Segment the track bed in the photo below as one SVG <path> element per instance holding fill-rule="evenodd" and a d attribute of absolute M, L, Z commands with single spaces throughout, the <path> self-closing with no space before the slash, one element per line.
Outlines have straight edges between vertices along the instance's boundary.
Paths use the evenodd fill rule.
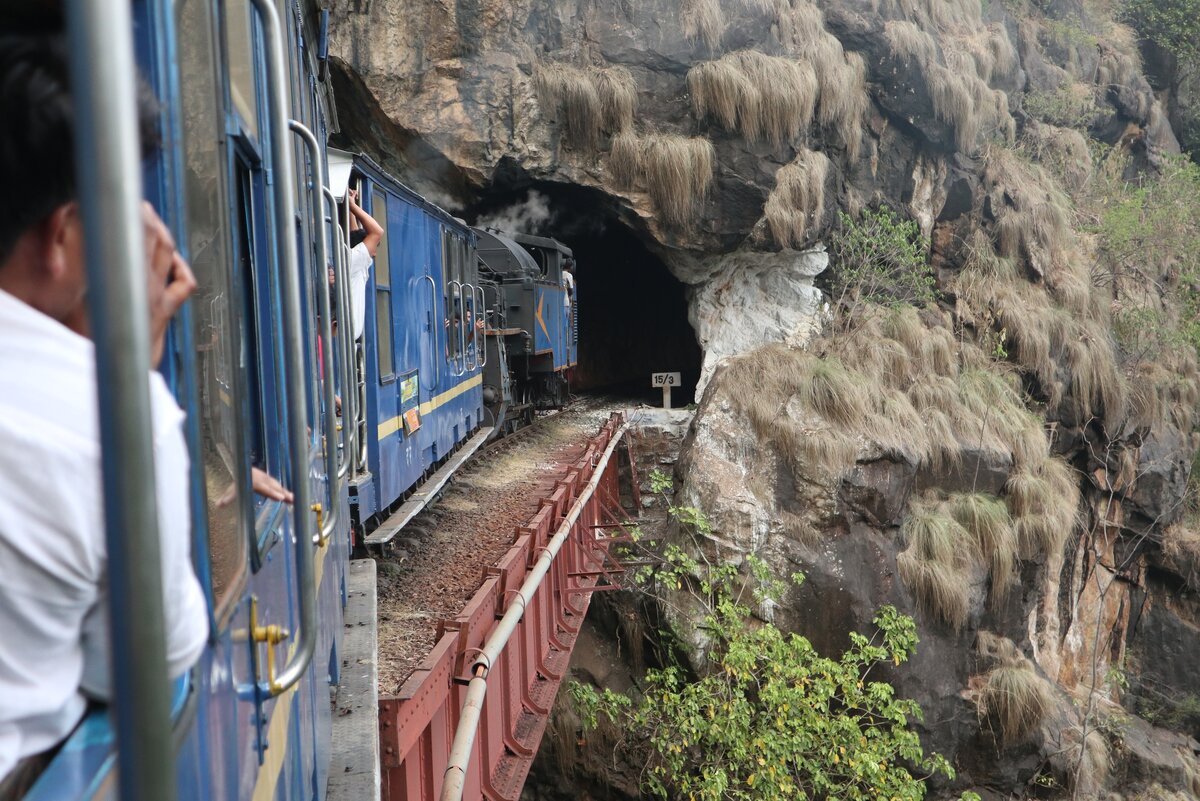
<path fill-rule="evenodd" d="M 510 546 L 516 528 L 526 523 L 537 511 L 539 498 L 563 475 L 566 466 L 579 457 L 587 440 L 610 413 L 607 404 L 579 403 L 508 440 L 496 442 L 463 468 L 435 502 L 404 528 L 396 538 L 394 550 L 378 558 L 378 585 L 379 693 L 393 694 L 435 645 L 438 620 L 455 617 L 482 584 L 486 569 L 495 564 Z"/>

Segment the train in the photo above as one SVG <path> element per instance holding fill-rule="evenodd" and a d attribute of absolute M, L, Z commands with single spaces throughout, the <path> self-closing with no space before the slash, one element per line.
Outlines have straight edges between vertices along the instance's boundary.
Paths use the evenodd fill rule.
<path fill-rule="evenodd" d="M 473 449 L 532 420 L 537 411 L 564 405 L 579 351 L 571 250 L 557 240 L 470 226 L 403 185 L 366 155 L 328 147 L 337 111 L 328 76 L 328 11 L 314 0 L 92 0 L 67 4 L 69 15 L 86 6 L 102 9 L 77 24 L 99 44 L 75 57 L 110 58 L 104 50 L 128 40 L 137 69 L 158 98 L 162 147 L 140 165 L 144 196 L 166 221 L 200 286 L 170 329 L 162 371 L 185 412 L 191 467 L 194 566 L 208 597 L 210 640 L 196 668 L 170 687 L 170 723 L 162 747 L 170 749 L 176 767 L 166 786 L 154 786 L 153 767 L 118 747 L 115 733 L 149 725 L 121 701 L 90 712 L 24 798 L 28 801 L 122 797 L 192 801 L 319 801 L 327 797 L 333 724 L 330 697 L 341 680 L 344 614 L 350 557 L 404 523 L 404 508 L 419 508 Z M 367 284 L 364 335 L 351 338 L 348 188 L 385 230 Z M 252 468 L 272 473 L 296 494 L 292 506 L 250 492 Z M 134 646 L 118 652 L 118 674 L 137 667 L 144 654 Z M 104 470 L 126 470 L 128 454 L 104 451 Z M 133 582 L 114 564 L 113 583 Z M 83 196 L 83 206 L 103 206 L 104 198 Z M 137 498 L 108 498 L 114 509 Z"/>

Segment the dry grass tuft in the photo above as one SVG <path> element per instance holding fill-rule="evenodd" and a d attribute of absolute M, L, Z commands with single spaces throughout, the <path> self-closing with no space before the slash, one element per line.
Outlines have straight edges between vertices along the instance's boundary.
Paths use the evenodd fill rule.
<path fill-rule="evenodd" d="M 537 64 L 534 74 L 534 87 L 543 108 L 559 117 L 563 124 L 568 140 L 575 146 L 590 149 L 596 149 L 604 132 L 619 133 L 631 128 L 637 101 L 636 84 L 630 71 L 623 67 L 581 68 L 566 64 L 550 62 Z"/>
<path fill-rule="evenodd" d="M 613 137 L 610 154 L 609 163 L 610 168 L 618 185 L 624 187 L 633 186 L 641 170 L 641 139 L 630 130 L 626 130 Z"/>
<path fill-rule="evenodd" d="M 938 46 L 930 35 L 912 22 L 905 20 L 889 20 L 884 27 L 884 35 L 893 54 L 911 63 L 911 65 L 923 68 L 936 63 L 938 58 Z"/>
<path fill-rule="evenodd" d="M 754 386 L 755 392 L 734 392 L 731 397 L 736 408 L 747 417 L 761 441 L 772 443 L 787 462 L 795 475 L 822 480 L 839 477 L 854 467 L 858 447 L 855 437 L 869 417 L 865 399 L 873 394 L 873 389 L 862 374 L 849 370 L 837 359 L 824 360 L 811 353 L 779 345 L 769 345 L 731 360 L 722 372 L 721 379 L 737 387 Z"/>
<path fill-rule="evenodd" d="M 601 101 L 595 85 L 587 71 L 570 65 L 555 63 L 537 64 L 534 74 L 534 85 L 543 109 L 559 116 L 564 125 L 568 140 L 578 147 L 594 149 L 598 144 L 603 123 L 603 115 Z"/>
<path fill-rule="evenodd" d="M 1086 185 L 1093 171 L 1093 166 L 1090 149 L 1083 134 L 1072 128 L 1062 128 L 1047 124 L 1041 124 L 1031 121 L 1026 127 L 1022 145 L 1040 162 L 1046 165 L 1062 182 L 1064 187 L 1073 192 L 1078 192 Z"/>
<path fill-rule="evenodd" d="M 862 121 L 869 102 L 866 86 L 866 63 L 859 53 L 842 53 L 839 43 L 836 56 L 817 60 L 817 76 L 820 89 L 820 100 L 818 119 L 821 124 L 835 133 L 852 161 L 857 159 L 861 149 Z"/>
<path fill-rule="evenodd" d="M 817 77 L 808 63 L 748 50 L 728 54 L 715 61 L 698 64 L 689 71 L 687 81 L 697 117 L 711 116 L 727 129 L 737 128 L 749 142 L 767 140 L 777 145 L 792 141 L 811 124 L 818 93 Z"/>
<path fill-rule="evenodd" d="M 1018 539 L 1007 509 L 1000 499 L 981 493 L 953 494 L 948 501 L 948 509 L 952 518 L 970 534 L 981 557 L 990 563 L 991 579 L 991 600 L 994 605 L 1001 603 L 1017 582 L 1015 568 L 1017 563 Z"/>
<path fill-rule="evenodd" d="M 705 138 L 662 134 L 644 137 L 640 159 L 647 190 L 668 222 L 682 226 L 689 224 L 705 197 L 714 175 L 715 153 L 711 142 Z"/>
<path fill-rule="evenodd" d="M 780 168 L 776 174 L 776 185 L 770 194 L 764 208 L 764 214 L 773 237 L 783 247 L 803 247 L 813 224 L 819 225 L 824 218 L 825 202 L 825 187 L 830 163 L 823 154 L 801 148 L 793 162 Z"/>
<path fill-rule="evenodd" d="M 948 566 L 955 566 L 964 555 L 964 550 L 972 546 L 971 534 L 954 515 L 948 514 L 943 505 L 921 501 L 911 505 L 909 515 L 903 523 L 901 531 L 908 548 L 916 558 L 926 561 L 939 562 Z"/>
<path fill-rule="evenodd" d="M 653 134 L 639 137 L 627 132 L 614 137 L 609 164 L 615 178 L 621 185 L 632 186 L 638 177 L 667 223 L 679 226 L 689 225 L 706 197 L 714 175 L 715 153 L 712 144 L 705 138 L 663 134 Z"/>
<path fill-rule="evenodd" d="M 1023 466 L 1011 474 L 1004 490 L 1010 513 L 1014 521 L 1022 556 L 1028 558 L 1040 553 L 1051 555 L 1061 553 L 1063 546 L 1077 524 L 1080 492 L 1078 483 L 1069 465 L 1058 457 L 1049 457 L 1039 464 Z"/>
<path fill-rule="evenodd" d="M 686 37 L 693 41 L 701 41 L 711 50 L 718 49 L 725 29 L 726 23 L 720 0 L 684 0 L 681 12 L 682 29 Z"/>
<path fill-rule="evenodd" d="M 907 549 L 897 556 L 897 568 L 901 579 L 912 591 L 920 608 L 928 615 L 941 621 L 957 632 L 965 626 L 969 613 L 969 584 L 961 572 L 941 562 L 922 560 Z"/>
<path fill-rule="evenodd" d="M 594 70 L 591 74 L 600 100 L 605 129 L 613 133 L 620 133 L 631 129 L 637 104 L 637 87 L 632 74 L 627 68 L 618 66 Z"/>
<path fill-rule="evenodd" d="M 998 727 L 1002 743 L 1007 746 L 1017 743 L 1039 725 L 1053 704 L 1054 694 L 1047 681 L 1037 674 L 1027 660 L 1022 658 L 1018 664 L 1002 664 L 989 672 L 977 702 L 980 717 L 994 721 Z"/>

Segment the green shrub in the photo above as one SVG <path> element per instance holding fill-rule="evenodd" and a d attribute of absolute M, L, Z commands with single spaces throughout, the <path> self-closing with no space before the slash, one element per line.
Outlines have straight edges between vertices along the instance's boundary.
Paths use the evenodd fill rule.
<path fill-rule="evenodd" d="M 874 304 L 890 308 L 907 305 L 926 306 L 937 299 L 936 282 L 926 256 L 928 244 L 915 221 L 902 219 L 887 207 L 863 210 L 857 218 L 839 211 L 839 226 L 830 237 L 830 247 L 834 269 L 833 295 L 836 300 L 835 312 L 847 323 L 863 305 Z"/>
<path fill-rule="evenodd" d="M 643 764 L 642 786 L 648 797 L 702 801 L 771 801 L 788 798 L 882 798 L 897 801 L 919 801 L 925 796 L 925 779 L 936 773 L 953 779 L 953 769 L 941 755 L 925 753 L 911 723 L 922 718 L 916 702 L 897 697 L 893 686 L 875 678 L 881 664 L 900 665 L 912 655 L 917 641 L 914 622 L 888 605 L 877 611 L 872 635 L 850 632 L 850 647 L 837 658 L 822 657 L 805 638 L 753 617 L 750 600 L 762 607 L 779 602 L 787 587 L 754 555 L 745 558 L 742 569 L 725 560 L 694 557 L 672 544 L 660 554 L 657 567 L 641 571 L 639 584 L 667 608 L 686 608 L 704 645 L 700 676 L 667 653 L 665 668 L 648 670 L 636 693 L 627 695 L 576 684 L 569 688 L 586 729 L 596 727 L 602 714 L 626 736 L 623 745 L 634 764 Z M 698 510 L 671 506 L 669 511 L 685 532 L 695 535 L 712 529 Z"/>
<path fill-rule="evenodd" d="M 1085 129 L 1097 113 L 1097 104 L 1092 90 L 1080 84 L 1068 81 L 1060 85 L 1057 89 L 1048 92 L 1036 91 L 1027 92 L 1023 99 L 1023 106 L 1029 114 L 1045 123 L 1065 128 Z"/>

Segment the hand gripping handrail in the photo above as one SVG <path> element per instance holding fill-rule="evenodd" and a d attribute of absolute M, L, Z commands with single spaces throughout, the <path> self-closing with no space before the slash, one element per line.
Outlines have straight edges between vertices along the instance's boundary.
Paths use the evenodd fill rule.
<path fill-rule="evenodd" d="M 325 219 L 331 224 L 335 236 L 334 259 L 335 282 L 339 290 L 337 298 L 338 304 L 337 319 L 342 320 L 342 331 L 338 338 L 339 349 L 341 354 L 338 360 L 340 367 L 340 385 L 343 396 L 342 401 L 342 457 L 337 474 L 338 479 L 344 481 L 349 473 L 352 460 L 353 441 L 356 435 L 356 427 L 349 422 L 353 417 L 347 413 L 353 408 L 349 390 L 352 375 L 351 371 L 350 352 L 346 345 L 348 335 L 346 331 L 347 319 L 344 314 L 345 296 L 349 289 L 348 282 L 344 277 L 345 269 L 345 254 L 342 241 L 342 229 L 337 216 L 337 201 L 331 190 L 323 185 L 322 192 L 330 207 L 330 216 Z"/>
<path fill-rule="evenodd" d="M 470 680 L 445 771 L 440 801 L 462 801 L 466 776 L 487 690 L 487 681 L 491 666 L 495 664 L 523 616 L 524 612 L 603 477 L 606 466 L 629 426 L 626 421 L 614 433 L 601 457 L 597 460 L 592 476 L 565 517 L 480 651 L 472 667 L 473 676 Z"/>
<path fill-rule="evenodd" d="M 476 342 L 477 342 L 476 348 L 480 367 L 485 367 L 487 364 L 487 354 L 485 334 L 481 333 L 486 327 L 486 298 L 483 286 L 479 286 L 475 288 L 478 293 L 478 298 L 476 311 L 477 319 L 484 321 L 484 326 L 480 327 L 477 322 L 475 329 Z"/>
<path fill-rule="evenodd" d="M 432 354 L 432 360 L 435 370 L 435 385 L 429 389 L 436 395 L 436 390 L 440 383 L 440 361 L 437 355 L 440 351 L 438 347 L 438 332 L 441 327 L 436 324 L 436 317 L 441 316 L 437 301 L 436 282 L 429 274 L 421 275 L 421 279 L 429 281 L 431 297 L 431 330 L 433 341 Z"/>
<path fill-rule="evenodd" d="M 313 133 L 298 120 L 289 120 L 289 127 L 306 146 L 311 164 L 311 174 L 315 185 L 311 190 L 313 222 L 317 230 L 317 268 L 313 270 L 313 278 L 320 288 L 317 293 L 322 365 L 321 375 L 325 407 L 324 421 L 325 439 L 324 453 L 329 490 L 330 508 L 324 512 L 321 530 L 317 536 L 318 544 L 323 545 L 333 535 L 340 523 L 339 514 L 341 491 L 341 473 L 338 463 L 338 448 L 337 423 L 335 411 L 336 395 L 334 384 L 334 374 L 330 288 L 327 276 L 329 253 L 326 227 L 324 223 L 324 201 L 325 179 L 319 143 Z M 320 506 L 314 505 L 313 509 L 318 512 L 318 520 L 322 518 Z"/>
<path fill-rule="evenodd" d="M 310 512 L 310 486 L 307 441 L 307 400 L 304 388 L 304 329 L 302 317 L 299 264 L 295 231 L 295 166 L 288 128 L 288 76 L 281 22 L 272 0 L 252 0 L 260 16 L 267 49 L 267 83 L 270 114 L 270 143 L 276 246 L 280 270 L 283 319 L 284 359 L 287 382 L 284 388 L 292 488 L 296 570 L 300 635 L 285 666 L 269 683 L 269 694 L 277 696 L 299 681 L 311 663 L 316 641 L 316 608 L 312 543 L 313 527 Z"/>

